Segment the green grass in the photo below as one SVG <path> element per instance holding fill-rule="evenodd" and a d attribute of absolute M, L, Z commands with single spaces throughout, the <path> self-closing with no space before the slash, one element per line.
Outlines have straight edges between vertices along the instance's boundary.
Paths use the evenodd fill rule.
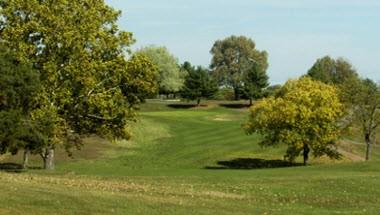
<path fill-rule="evenodd" d="M 162 214 L 377 214 L 380 209 L 380 150 L 376 145 L 372 153 L 373 162 L 350 162 L 350 158 L 346 158 L 341 161 L 330 161 L 326 158 L 312 159 L 312 166 L 304 167 L 247 170 L 231 169 L 207 169 L 206 167 L 217 167 L 217 161 L 227 161 L 240 158 L 282 159 L 286 148 L 262 148 L 258 146 L 260 136 L 246 136 L 240 126 L 247 118 L 247 111 L 240 109 L 229 109 L 216 106 L 186 109 L 175 109 L 156 102 L 143 105 L 139 122 L 133 126 L 134 136 L 132 141 L 112 143 L 94 137 L 87 139 L 83 150 L 75 153 L 73 159 L 64 157 L 62 150 L 57 158 L 57 170 L 53 172 L 37 170 L 14 174 L 0 172 L 0 214 Z M 346 142 L 342 146 L 345 150 L 360 157 L 364 153 L 362 144 Z M 5 156 L 3 162 L 16 162 L 22 158 Z M 42 165 L 37 156 L 31 160 L 33 166 Z"/>

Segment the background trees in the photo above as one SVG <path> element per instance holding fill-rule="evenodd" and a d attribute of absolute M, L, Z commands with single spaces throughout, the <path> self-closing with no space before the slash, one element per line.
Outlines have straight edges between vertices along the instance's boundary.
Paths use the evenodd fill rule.
<path fill-rule="evenodd" d="M 211 69 L 213 70 L 213 74 L 220 86 L 228 86 L 233 88 L 235 92 L 235 99 L 240 99 L 241 91 L 244 86 L 251 86 L 256 83 L 252 82 L 252 79 L 248 73 L 254 74 L 254 76 L 260 76 L 268 69 L 267 52 L 257 50 L 253 40 L 243 36 L 231 36 L 223 40 L 219 40 L 215 42 L 210 52 L 213 56 L 211 64 Z M 252 98 L 253 93 L 248 93 Z M 256 86 L 258 89 L 260 86 Z M 249 87 L 247 88 L 254 89 Z"/>
<path fill-rule="evenodd" d="M 302 153 L 305 165 L 308 161 L 309 151 L 312 151 L 314 156 L 319 156 L 326 155 L 332 158 L 337 158 L 339 155 L 336 149 L 335 143 L 339 136 L 338 120 L 343 115 L 343 106 L 340 102 L 336 89 L 332 86 L 327 85 L 320 82 L 313 81 L 308 78 L 304 78 L 297 80 L 289 80 L 274 97 L 270 97 L 262 100 L 253 106 L 250 110 L 250 117 L 249 121 L 245 126 L 246 132 L 250 134 L 257 132 L 263 135 L 263 141 L 260 143 L 264 146 L 271 146 L 283 143 L 289 146 L 286 155 L 288 159 L 293 160 Z"/>
<path fill-rule="evenodd" d="M 130 32 L 119 31 L 116 21 L 121 13 L 106 5 L 103 1 L 84 0 L 80 1 L 45 1 L 32 0 L 28 1 L 0 1 L 1 8 L 0 35 L 2 42 L 14 52 L 19 62 L 32 65 L 39 75 L 41 90 L 37 95 L 36 108 L 31 111 L 30 118 L 35 123 L 37 132 L 43 135 L 43 140 L 33 152 L 40 154 L 44 161 L 45 167 L 49 169 L 54 168 L 53 161 L 55 147 L 60 144 L 67 143 L 77 135 L 97 134 L 104 137 L 113 138 L 129 138 L 129 133 L 127 127 L 129 121 L 134 120 L 136 106 L 142 99 L 143 92 L 149 93 L 155 90 L 155 84 L 151 78 L 144 79 L 155 71 L 154 66 L 147 60 L 137 57 L 128 62 L 125 57 L 125 53 L 129 52 L 128 48 L 134 41 Z M 150 65 L 144 70 L 135 68 L 144 67 Z M 132 85 L 134 90 L 130 91 Z"/>
<path fill-rule="evenodd" d="M 356 71 L 350 63 L 346 60 L 342 58 L 334 59 L 328 56 L 318 59 L 316 62 L 308 72 L 307 75 L 314 79 L 314 80 L 318 80 L 328 84 L 341 84 L 347 80 L 353 77 L 357 77 L 358 76 Z"/>
<path fill-rule="evenodd" d="M 159 71 L 156 78 L 158 83 L 159 89 L 159 94 L 165 94 L 176 93 L 180 91 L 183 86 L 184 82 L 184 74 L 181 74 L 179 63 L 177 58 L 176 58 L 170 53 L 166 47 L 147 46 L 137 51 L 137 53 L 147 56 L 157 67 Z"/>
<path fill-rule="evenodd" d="M 191 100 L 196 100 L 199 107 L 202 98 L 210 98 L 218 91 L 218 87 L 215 81 L 211 78 L 210 73 L 207 69 L 200 67 L 194 68 L 189 62 L 185 62 L 181 68 L 188 73 L 185 78 L 184 86 L 181 92 L 181 97 Z"/>

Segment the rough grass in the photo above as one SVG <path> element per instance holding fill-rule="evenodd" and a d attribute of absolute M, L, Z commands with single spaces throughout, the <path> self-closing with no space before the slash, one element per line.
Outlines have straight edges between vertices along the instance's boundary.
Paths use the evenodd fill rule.
<path fill-rule="evenodd" d="M 240 126 L 246 119 L 247 113 L 242 108 L 224 108 L 215 106 L 198 108 L 172 108 L 156 102 L 144 105 L 139 122 L 133 126 L 134 134 L 132 141 L 112 143 L 94 137 L 87 139 L 83 150 L 75 153 L 74 159 L 64 157 L 62 150 L 57 158 L 57 170 L 53 172 L 38 170 L 12 174 L 0 171 L 0 214 L 149 214 L 378 214 L 380 207 L 380 177 L 379 148 L 374 146 L 372 162 L 357 162 L 348 156 L 341 161 L 333 162 L 325 158 L 312 160 L 312 165 L 308 167 L 297 167 L 256 169 L 260 160 L 264 165 L 277 164 L 277 160 L 282 158 L 285 151 L 284 147 L 262 149 L 258 146 L 259 136 L 246 136 Z M 364 145 L 347 141 L 341 143 L 343 150 L 357 156 L 364 155 Z M 1 162 L 17 162 L 22 158 L 6 156 Z M 229 163 L 243 157 L 237 164 L 242 166 L 222 166 L 217 163 Z M 41 166 L 39 158 L 32 158 L 32 166 Z M 247 171 L 246 166 L 254 168 Z"/>

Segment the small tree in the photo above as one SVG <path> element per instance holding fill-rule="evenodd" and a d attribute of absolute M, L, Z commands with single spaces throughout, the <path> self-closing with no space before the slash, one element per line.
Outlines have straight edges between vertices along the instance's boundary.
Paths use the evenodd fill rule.
<path fill-rule="evenodd" d="M 331 86 L 306 78 L 301 79 L 288 81 L 274 97 L 265 98 L 250 108 L 250 118 L 247 124 L 245 124 L 245 129 L 248 134 L 259 133 L 263 136 L 262 146 L 273 146 L 282 143 L 288 146 L 286 157 L 291 161 L 301 154 L 303 155 L 304 164 L 306 165 L 309 157 L 309 152 L 312 151 L 315 157 L 326 155 L 332 158 L 338 158 L 339 154 L 336 149 L 335 143 L 339 136 L 340 132 L 338 121 L 341 117 L 343 112 L 343 106 L 340 102 L 336 89 Z"/>
<path fill-rule="evenodd" d="M 256 64 L 254 64 L 250 70 L 247 70 L 245 76 L 243 80 L 244 81 L 244 85 L 243 89 L 246 96 L 250 101 L 250 105 L 252 105 L 252 100 L 254 99 L 258 99 L 264 97 L 264 89 L 269 86 L 268 80 L 269 78 L 265 70 L 262 69 L 260 65 Z"/>
<path fill-rule="evenodd" d="M 379 111 L 380 105 L 380 88 L 378 84 L 369 79 L 351 78 L 342 84 L 341 89 L 341 95 L 342 99 L 347 106 L 348 114 L 348 118 L 350 122 L 359 124 L 363 135 L 363 138 L 366 144 L 366 150 L 365 159 L 368 160 L 370 159 L 370 152 L 371 144 L 373 144 L 377 129 L 380 124 L 380 115 Z"/>
<path fill-rule="evenodd" d="M 200 66 L 195 69 L 189 62 L 185 62 L 182 69 L 188 73 L 185 79 L 185 83 L 183 89 L 181 93 L 182 97 L 191 100 L 196 100 L 199 107 L 202 98 L 211 98 L 218 90 L 216 82 L 212 79 L 208 70 L 201 67 Z"/>

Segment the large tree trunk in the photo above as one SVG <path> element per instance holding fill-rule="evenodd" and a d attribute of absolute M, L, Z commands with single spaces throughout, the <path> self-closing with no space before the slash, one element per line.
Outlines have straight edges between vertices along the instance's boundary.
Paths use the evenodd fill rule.
<path fill-rule="evenodd" d="M 306 167 L 309 158 L 309 154 L 310 150 L 309 146 L 306 144 L 305 143 L 303 151 L 303 156 L 304 164 Z"/>
<path fill-rule="evenodd" d="M 29 156 L 29 149 L 25 148 L 24 150 L 23 161 L 23 166 L 22 164 L 23 169 L 27 169 L 28 168 Z"/>
<path fill-rule="evenodd" d="M 371 144 L 370 135 L 368 134 L 365 135 L 366 149 L 366 155 L 365 159 L 367 162 L 370 158 L 370 148 Z"/>
<path fill-rule="evenodd" d="M 54 160 L 54 148 L 50 148 L 46 149 L 46 152 L 44 157 L 43 158 L 44 165 L 44 169 L 49 170 L 53 170 L 55 169 Z"/>

